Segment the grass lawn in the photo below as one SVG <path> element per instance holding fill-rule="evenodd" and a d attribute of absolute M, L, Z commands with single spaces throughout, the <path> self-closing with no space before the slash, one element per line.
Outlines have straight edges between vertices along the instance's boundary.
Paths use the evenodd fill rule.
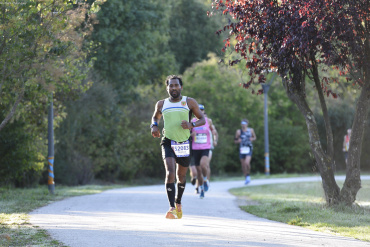
<path fill-rule="evenodd" d="M 46 231 L 34 226 L 29 223 L 29 217 L 28 213 L 35 209 L 46 205 L 55 201 L 61 200 L 68 197 L 75 196 L 99 193 L 105 190 L 124 187 L 122 186 L 108 186 L 89 185 L 85 186 L 72 187 L 62 186 L 57 186 L 55 189 L 55 195 L 49 194 L 47 186 L 29 189 L 14 189 L 0 188 L 0 246 L 64 246 L 64 245 L 53 239 L 48 235 Z"/>
<path fill-rule="evenodd" d="M 276 174 L 266 175 L 262 173 L 257 173 L 252 175 L 252 180 L 259 179 L 267 179 L 284 178 L 299 177 L 303 177 L 318 176 L 317 174 L 313 173 L 302 174 L 294 173 L 286 173 Z M 238 181 L 243 180 L 246 178 L 240 173 L 236 173 L 238 174 L 212 175 L 211 180 L 211 182 L 216 181 Z M 189 182 L 190 180 L 190 175 L 188 180 Z"/>
<path fill-rule="evenodd" d="M 357 195 L 356 206 L 349 208 L 342 206 L 338 206 L 334 208 L 329 208 L 325 206 L 324 194 L 321 183 L 316 182 L 287 184 L 281 184 L 258 186 L 246 186 L 241 188 L 233 189 L 230 192 L 240 198 L 246 200 L 246 206 L 240 206 L 243 210 L 254 215 L 272 220 L 294 225 L 300 226 L 314 230 L 342 236 L 351 237 L 365 241 L 370 241 L 370 181 L 365 179 L 362 183 L 362 187 Z M 340 188 L 344 182 L 337 182 Z"/>

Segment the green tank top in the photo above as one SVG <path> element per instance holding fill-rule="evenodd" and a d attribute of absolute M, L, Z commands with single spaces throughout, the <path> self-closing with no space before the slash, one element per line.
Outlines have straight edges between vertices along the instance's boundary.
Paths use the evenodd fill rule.
<path fill-rule="evenodd" d="M 189 114 L 190 110 L 187 103 L 187 96 L 182 96 L 182 99 L 178 102 L 174 103 L 170 102 L 168 98 L 164 100 L 164 105 L 163 103 L 162 111 L 164 122 L 164 126 L 163 133 L 164 137 L 177 142 L 183 142 L 188 140 L 190 136 L 190 129 L 182 129 L 181 124 L 182 120 L 189 121 Z"/>

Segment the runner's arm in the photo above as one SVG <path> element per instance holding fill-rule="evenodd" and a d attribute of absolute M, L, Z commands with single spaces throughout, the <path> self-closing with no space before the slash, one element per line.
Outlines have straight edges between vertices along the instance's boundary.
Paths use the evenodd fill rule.
<path fill-rule="evenodd" d="M 217 146 L 218 140 L 218 133 L 213 123 L 212 119 L 208 118 L 209 123 L 211 132 L 212 132 L 213 138 L 214 146 Z"/>
<path fill-rule="evenodd" d="M 204 115 L 199 108 L 199 106 L 195 99 L 189 97 L 187 101 L 190 110 L 191 110 L 198 120 L 195 122 L 195 126 L 194 127 L 200 126 L 205 124 L 205 117 Z M 181 124 L 182 128 L 185 129 L 192 129 L 193 127 L 193 126 L 190 122 L 183 120 Z"/>
<path fill-rule="evenodd" d="M 164 101 L 162 100 L 160 101 L 158 101 L 155 107 L 154 113 L 153 114 L 151 123 L 152 123 L 151 133 L 153 137 L 157 137 L 160 138 L 160 131 L 158 125 L 160 120 L 162 116 L 162 112 L 161 112 L 163 105 Z"/>
<path fill-rule="evenodd" d="M 254 129 L 251 129 L 251 133 L 252 135 L 250 140 L 253 141 L 255 141 L 257 139 L 255 134 Z"/>
<path fill-rule="evenodd" d="M 240 131 L 239 128 L 236 132 L 235 136 L 234 143 L 237 144 L 241 143 L 240 135 Z"/>

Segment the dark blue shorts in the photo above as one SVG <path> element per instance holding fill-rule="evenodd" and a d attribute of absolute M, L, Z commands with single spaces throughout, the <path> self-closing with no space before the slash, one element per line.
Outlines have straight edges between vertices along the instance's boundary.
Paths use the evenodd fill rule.
<path fill-rule="evenodd" d="M 253 151 L 253 147 L 252 146 L 248 146 L 250 147 L 250 152 L 245 154 L 243 154 L 239 153 L 239 157 L 240 159 L 244 159 L 248 156 L 252 156 Z"/>

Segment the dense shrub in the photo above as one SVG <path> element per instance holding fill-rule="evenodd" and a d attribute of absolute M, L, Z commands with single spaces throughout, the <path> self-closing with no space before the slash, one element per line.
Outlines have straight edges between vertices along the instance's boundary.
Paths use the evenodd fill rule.
<path fill-rule="evenodd" d="M 46 146 L 40 139 L 35 132 L 26 130 L 30 128 L 26 123 L 16 120 L 14 122 L 8 123 L 0 133 L 0 186 L 18 186 L 22 187 L 31 186 L 37 184 L 41 176 L 47 158 L 44 155 Z"/>

